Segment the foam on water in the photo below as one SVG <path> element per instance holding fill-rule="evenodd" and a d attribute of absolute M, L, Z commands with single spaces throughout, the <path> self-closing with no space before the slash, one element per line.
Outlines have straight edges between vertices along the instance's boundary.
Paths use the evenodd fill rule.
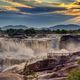
<path fill-rule="evenodd" d="M 11 40 L 6 40 L 3 38 L 1 39 L 0 40 L 0 57 L 3 58 L 11 58 L 9 59 L 14 58 L 14 59 L 17 58 L 18 60 L 18 58 L 22 59 L 20 58 L 29 58 L 34 57 L 34 52 L 31 48 L 27 47 L 22 43 Z"/>
<path fill-rule="evenodd" d="M 80 51 L 80 45 L 76 46 L 75 47 L 74 43 L 69 43 L 67 49 L 61 49 L 60 51 L 59 46 L 60 42 L 60 38 L 45 38 L 31 39 L 21 40 L 15 39 L 1 38 L 0 39 L 0 58 L 16 59 L 28 59 L 32 58 L 39 57 L 47 56 L 47 53 L 51 53 L 55 54 L 66 53 L 64 54 L 68 53 L 77 52 L 79 49 Z M 66 44 L 65 46 L 67 46 Z"/>
<path fill-rule="evenodd" d="M 56 55 L 54 54 L 59 55 L 64 55 L 62 54 L 67 55 L 70 53 L 76 52 L 80 50 L 80 45 L 75 45 L 73 42 L 66 45 L 64 45 L 68 48 L 60 49 L 59 50 L 60 38 L 61 37 L 56 38 L 56 37 L 54 38 L 45 38 L 31 39 L 21 39 L 23 40 L 19 39 L 21 40 L 17 39 L 12 39 L 4 38 L 0 38 L 0 58 L 4 59 L 5 60 L 7 59 L 5 58 L 10 59 L 16 59 L 20 60 L 24 59 L 26 60 L 30 60 L 32 61 L 28 63 L 33 63 L 37 61 L 47 57 L 49 52 L 51 55 Z M 9 66 L 9 62 L 11 67 L 11 62 L 9 61 L 6 66 Z"/>

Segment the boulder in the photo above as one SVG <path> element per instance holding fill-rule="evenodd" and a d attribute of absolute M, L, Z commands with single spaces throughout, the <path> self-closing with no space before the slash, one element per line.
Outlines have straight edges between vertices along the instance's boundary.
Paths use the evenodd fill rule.
<path fill-rule="evenodd" d="M 25 66 L 25 72 L 27 72 L 27 70 L 31 70 L 35 72 L 43 71 L 47 70 L 51 70 L 51 69 L 55 68 L 57 61 L 56 59 L 47 59 L 39 61 L 38 61 L 32 64 L 30 64 L 27 66 Z"/>

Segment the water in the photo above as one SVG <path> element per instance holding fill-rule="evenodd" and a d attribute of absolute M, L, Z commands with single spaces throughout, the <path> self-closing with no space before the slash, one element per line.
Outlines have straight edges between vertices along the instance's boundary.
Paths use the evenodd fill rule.
<path fill-rule="evenodd" d="M 31 48 L 27 47 L 26 46 L 25 44 L 21 42 L 17 42 L 15 39 L 15 41 L 11 39 L 0 38 L 0 58 L 8 58 L 12 59 L 13 57 L 14 59 L 18 58 L 16 59 L 21 58 L 19 59 L 24 58 L 26 58 L 24 57 L 29 58 L 34 57 L 34 52 Z"/>
<path fill-rule="evenodd" d="M 61 36 L 53 36 L 55 37 L 43 38 L 35 38 L 21 39 L 13 38 L 15 39 L 11 38 L 0 38 L 0 66 L 1 70 L 9 66 L 11 66 L 15 64 L 19 64 L 27 60 L 32 62 L 37 61 L 41 59 L 46 58 L 49 52 L 51 55 L 57 54 L 58 55 L 62 55 L 63 53 L 66 54 L 68 53 L 68 55 L 71 51 L 71 53 L 75 51 L 79 51 L 80 49 L 80 45 L 79 43 L 80 41 L 76 42 L 78 41 L 72 41 L 72 40 L 71 38 L 69 42 L 64 41 L 66 40 L 62 41 L 61 40 Z M 60 46 L 62 46 L 62 49 L 60 49 Z"/>
<path fill-rule="evenodd" d="M 77 38 L 73 37 L 75 38 L 69 37 L 65 38 L 60 36 L 52 36 L 54 37 L 44 38 L 31 38 L 25 39 L 9 38 L 0 38 L 0 71 L 3 72 L 8 72 L 6 71 L 10 72 L 9 71 L 17 73 L 21 71 L 23 71 L 25 65 L 28 60 L 28 63 L 26 64 L 31 64 L 44 59 L 47 58 L 52 58 L 56 55 L 57 56 L 65 55 L 65 56 L 70 54 L 70 53 L 72 54 L 74 52 L 80 51 L 80 38 Z M 43 71 L 43 74 L 39 73 L 42 74 L 39 76 L 44 76 L 46 75 L 42 75 L 45 73 Z M 47 73 L 46 74 L 47 76 Z"/>
<path fill-rule="evenodd" d="M 63 48 L 71 52 L 80 52 L 80 35 L 66 35 L 62 37 L 60 41 L 60 49 L 64 49 Z"/>
<path fill-rule="evenodd" d="M 16 62 L 16 61 L 20 60 L 18 61 L 23 60 L 27 60 L 35 58 L 37 59 L 38 58 L 42 58 L 40 57 L 44 58 L 42 57 L 47 56 L 47 53 L 52 49 L 58 49 L 58 46 L 56 45 L 60 45 L 57 43 L 59 43 L 57 39 L 55 38 L 51 39 L 53 38 L 41 38 L 35 39 L 37 38 L 29 39 L 21 39 L 13 38 L 15 39 L 9 38 L 0 38 L 0 58 L 1 60 L 0 61 L 2 62 L 1 67 L 2 65 L 6 66 L 4 65 L 9 66 L 10 66 L 14 63 L 11 62 L 11 60 Z M 2 60 L 4 61 L 1 61 Z"/>

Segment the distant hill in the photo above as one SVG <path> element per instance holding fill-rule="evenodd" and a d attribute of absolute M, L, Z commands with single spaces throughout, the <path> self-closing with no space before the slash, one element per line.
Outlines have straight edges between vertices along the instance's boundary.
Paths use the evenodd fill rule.
<path fill-rule="evenodd" d="M 11 29 L 26 29 L 29 28 L 23 25 L 14 25 L 16 26 L 12 25 L 7 25 L 9 26 L 5 26 L 1 28 L 2 30 Z"/>
<path fill-rule="evenodd" d="M 73 24 L 69 24 L 67 25 L 58 25 L 51 27 L 48 28 L 44 27 L 45 30 L 49 29 L 52 30 L 58 30 L 56 29 L 64 30 L 62 29 L 67 30 L 76 30 L 80 29 L 80 25 Z M 1 28 L 2 30 L 11 29 L 28 29 L 28 27 L 23 25 L 7 25 L 9 26 L 5 26 Z M 36 27 L 35 29 L 37 29 Z"/>
<path fill-rule="evenodd" d="M 66 25 L 58 25 L 51 27 L 47 28 L 51 30 L 57 30 L 58 29 L 63 30 L 61 29 L 68 30 L 76 30 L 80 29 L 80 25 L 70 24 Z"/>

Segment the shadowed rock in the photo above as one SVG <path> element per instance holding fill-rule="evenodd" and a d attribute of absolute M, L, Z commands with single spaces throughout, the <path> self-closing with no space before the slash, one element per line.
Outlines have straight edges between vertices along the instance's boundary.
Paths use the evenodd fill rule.
<path fill-rule="evenodd" d="M 54 59 L 47 59 L 39 61 L 36 62 L 25 66 L 24 73 L 25 74 L 30 75 L 26 73 L 31 72 L 33 71 L 34 72 L 39 72 L 48 70 L 52 70 L 55 69 L 55 71 L 61 69 L 64 65 L 64 64 L 68 62 L 68 57 L 66 56 L 62 56 Z"/>
<path fill-rule="evenodd" d="M 60 42 L 60 47 L 59 45 L 60 49 L 66 49 L 74 52 L 74 51 L 78 52 L 76 51 L 80 51 L 80 35 L 64 35 L 63 37 L 62 35 Z"/>
<path fill-rule="evenodd" d="M 44 59 L 46 60 L 39 61 L 35 63 L 31 64 L 27 66 L 29 69 L 30 70 L 32 70 L 36 72 L 40 71 L 49 70 L 53 69 L 56 65 L 56 62 L 58 62 L 54 59 Z"/>

